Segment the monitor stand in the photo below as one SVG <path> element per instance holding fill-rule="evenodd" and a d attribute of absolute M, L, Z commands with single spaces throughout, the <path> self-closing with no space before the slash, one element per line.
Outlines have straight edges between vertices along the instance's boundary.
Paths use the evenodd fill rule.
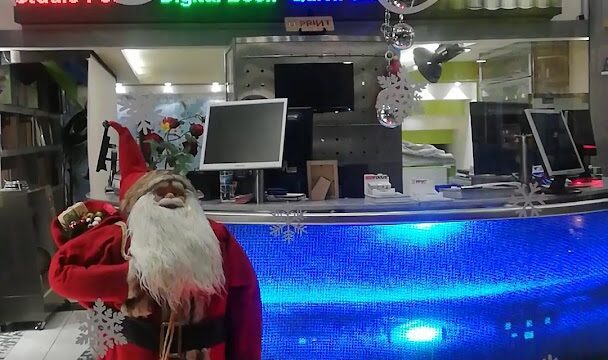
<path fill-rule="evenodd" d="M 560 176 L 555 176 L 549 188 L 542 191 L 547 194 L 558 195 L 576 194 L 581 193 L 581 190 L 577 189 L 568 188 L 565 186 L 566 184 L 567 177 L 563 175 L 558 175 Z"/>
<path fill-rule="evenodd" d="M 262 170 L 255 170 L 255 193 L 256 203 L 259 204 L 265 203 L 264 202 L 265 193 L 264 188 L 265 188 L 264 181 L 264 171 Z"/>

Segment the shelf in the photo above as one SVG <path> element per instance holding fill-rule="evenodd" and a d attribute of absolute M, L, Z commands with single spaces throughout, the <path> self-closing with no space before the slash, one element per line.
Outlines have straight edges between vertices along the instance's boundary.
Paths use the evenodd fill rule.
<path fill-rule="evenodd" d="M 0 150 L 0 158 L 24 156 L 42 153 L 58 152 L 62 150 L 62 146 L 58 145 L 47 146 L 35 147 L 20 149 Z"/>
<path fill-rule="evenodd" d="M 52 114 L 48 112 L 41 110 L 28 108 L 20 106 L 12 105 L 0 104 L 0 112 L 24 115 L 26 116 L 45 117 L 53 118 L 58 119 L 62 116 L 59 114 Z"/>

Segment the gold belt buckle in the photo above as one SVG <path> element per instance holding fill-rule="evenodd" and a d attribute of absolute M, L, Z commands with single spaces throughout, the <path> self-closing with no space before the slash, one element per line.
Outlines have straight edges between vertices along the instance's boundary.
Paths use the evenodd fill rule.
<path fill-rule="evenodd" d="M 175 336 L 177 336 L 177 353 L 169 353 L 169 359 L 180 360 L 185 360 L 185 354 L 183 350 L 182 337 L 182 332 L 184 324 L 183 322 L 176 322 L 175 324 L 176 330 L 176 334 L 174 335 L 173 341 L 175 341 Z M 169 327 L 169 322 L 161 322 L 160 335 L 159 354 L 162 354 L 163 350 L 163 345 L 167 331 Z M 172 342 L 169 346 L 171 349 Z"/>

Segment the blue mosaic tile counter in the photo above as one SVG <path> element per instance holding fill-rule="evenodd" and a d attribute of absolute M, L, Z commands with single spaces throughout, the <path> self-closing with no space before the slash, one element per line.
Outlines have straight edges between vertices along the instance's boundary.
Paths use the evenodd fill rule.
<path fill-rule="evenodd" d="M 511 359 L 545 359 L 549 354 L 560 359 L 608 359 L 608 210 L 530 218 L 478 219 L 459 221 L 353 225 L 349 224 L 304 225 L 287 240 L 271 224 L 227 224 L 250 257 L 258 275 L 262 295 L 264 318 L 263 358 L 267 360 L 353 359 L 380 360 L 405 359 L 488 359 L 496 357 Z"/>

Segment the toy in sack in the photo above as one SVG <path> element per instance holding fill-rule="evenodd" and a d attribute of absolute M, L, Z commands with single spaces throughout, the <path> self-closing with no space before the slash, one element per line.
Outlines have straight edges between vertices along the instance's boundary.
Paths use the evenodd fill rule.
<path fill-rule="evenodd" d="M 58 216 L 58 220 L 62 227 L 68 238 L 73 238 L 85 232 L 86 230 L 99 225 L 106 216 L 108 215 L 102 211 L 91 212 L 83 202 L 79 202 L 68 208 Z"/>

